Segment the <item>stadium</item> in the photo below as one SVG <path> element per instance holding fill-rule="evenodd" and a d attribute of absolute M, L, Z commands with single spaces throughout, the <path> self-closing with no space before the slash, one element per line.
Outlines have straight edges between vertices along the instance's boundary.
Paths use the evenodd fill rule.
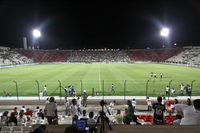
<path fill-rule="evenodd" d="M 178 97 L 181 94 L 180 87 L 181 83 L 192 86 L 192 95 L 197 96 L 200 94 L 199 87 L 200 87 L 199 78 L 199 69 L 200 61 L 199 59 L 200 47 L 171 48 L 161 49 L 131 49 L 127 50 L 111 49 L 104 49 L 72 50 L 13 50 L 2 46 L 1 51 L 1 77 L 0 81 L 4 83 L 1 85 L 2 95 L 9 94 L 13 96 L 39 96 L 38 92 L 42 91 L 44 85 L 48 85 L 48 90 L 49 96 L 64 96 L 64 92 L 63 90 L 65 86 L 74 86 L 77 96 L 81 96 L 83 90 L 87 90 L 92 95 L 114 95 L 119 96 L 123 95 L 145 96 L 152 96 L 165 95 L 165 89 L 167 85 L 174 88 Z M 111 84 L 115 84 L 116 93 L 111 94 Z M 14 81 L 16 80 L 18 93 L 16 91 L 16 86 Z M 157 76 L 155 77 L 151 75 L 152 71 Z M 38 81 L 39 86 L 36 85 Z M 160 76 L 162 73 L 162 79 Z"/>
<path fill-rule="evenodd" d="M 172 0 L 174 1 L 160 0 L 110 1 L 65 1 L 23 0 L 17 1 L 5 0 L 0 2 L 0 14 L 1 18 L 0 31 L 0 133 L 134 133 L 170 133 L 198 133 L 200 129 L 200 47 L 199 39 L 200 29 L 199 24 L 200 20 L 199 13 L 200 2 L 193 0 Z"/>

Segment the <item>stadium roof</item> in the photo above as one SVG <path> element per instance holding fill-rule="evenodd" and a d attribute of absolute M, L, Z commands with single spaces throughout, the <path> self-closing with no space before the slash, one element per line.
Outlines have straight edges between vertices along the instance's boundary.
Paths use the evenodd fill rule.
<path fill-rule="evenodd" d="M 1 20 L 0 29 L 0 46 L 23 47 L 22 42 L 22 37 L 25 36 L 28 38 L 28 44 L 32 44 L 31 37 L 32 28 L 39 27 L 42 33 L 42 37 L 37 42 L 41 48 L 58 48 L 69 49 L 92 48 L 144 48 L 148 47 L 153 48 L 158 48 L 162 47 L 162 43 L 166 41 L 168 47 L 175 43 L 179 46 L 182 45 L 199 45 L 200 43 L 199 37 L 200 31 L 200 1 L 194 0 L 140 0 L 128 1 L 124 0 L 116 1 L 83 1 L 79 2 L 72 0 L 65 1 L 31 0 L 20 0 L 16 1 L 10 0 L 0 1 L 0 14 Z M 160 36 L 160 31 L 162 27 L 170 27 L 170 36 L 165 40 Z"/>

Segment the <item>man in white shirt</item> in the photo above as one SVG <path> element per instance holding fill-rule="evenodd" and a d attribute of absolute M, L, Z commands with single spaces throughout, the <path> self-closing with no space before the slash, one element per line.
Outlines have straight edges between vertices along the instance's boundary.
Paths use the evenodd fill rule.
<path fill-rule="evenodd" d="M 134 97 L 133 99 L 132 101 L 132 105 L 135 113 L 136 104 L 136 101 Z"/>
<path fill-rule="evenodd" d="M 193 106 L 189 106 L 185 104 L 177 104 L 176 103 L 175 108 L 177 112 L 182 112 L 184 117 L 181 120 L 180 126 L 181 125 L 199 125 L 200 123 L 200 99 L 195 99 L 193 102 Z"/>
<path fill-rule="evenodd" d="M 184 93 L 184 89 L 185 87 L 183 83 L 182 82 L 180 90 L 182 96 Z"/>
<path fill-rule="evenodd" d="M 152 110 L 152 103 L 150 99 L 149 98 L 148 96 L 146 100 L 148 108 L 147 110 L 150 111 Z"/>
<path fill-rule="evenodd" d="M 47 86 L 46 85 L 44 86 L 43 95 L 47 95 Z"/>
<path fill-rule="evenodd" d="M 116 100 L 115 102 L 115 100 L 111 102 L 109 106 L 110 112 L 112 116 L 114 113 L 114 108 Z"/>

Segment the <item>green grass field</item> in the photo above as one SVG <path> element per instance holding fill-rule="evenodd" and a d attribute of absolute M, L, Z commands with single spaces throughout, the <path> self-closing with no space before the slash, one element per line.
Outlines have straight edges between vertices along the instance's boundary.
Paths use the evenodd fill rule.
<path fill-rule="evenodd" d="M 41 65 L 28 66 L 22 67 L 8 68 L 4 68 L 0 70 L 0 88 L 1 96 L 4 94 L 3 91 L 10 92 L 14 95 L 16 95 L 16 85 L 13 81 L 17 81 L 19 96 L 34 96 L 38 95 L 38 89 L 36 79 L 39 83 L 39 87 L 41 91 L 46 83 L 48 90 L 48 95 L 60 96 L 60 89 L 58 80 L 60 80 L 63 87 L 66 86 L 73 85 L 77 91 L 77 94 L 80 95 L 81 91 L 85 89 L 91 94 L 93 88 L 95 88 L 95 91 L 101 92 L 104 90 L 104 95 L 111 95 L 111 84 L 113 83 L 116 88 L 116 93 L 113 95 L 124 95 L 125 90 L 125 95 L 142 96 L 146 96 L 146 81 L 150 79 L 148 86 L 148 96 L 155 96 L 164 94 L 166 85 L 168 85 L 170 80 L 172 80 L 171 84 L 175 89 L 178 96 L 180 93 L 180 83 L 191 84 L 192 80 L 196 80 L 193 85 L 193 90 L 192 95 L 200 95 L 200 68 L 194 68 L 179 66 L 159 64 L 43 64 Z M 157 73 L 157 79 L 151 79 L 150 77 L 150 72 Z M 163 75 L 162 81 L 159 76 L 162 71 Z M 62 96 L 65 94 L 62 88 Z"/>

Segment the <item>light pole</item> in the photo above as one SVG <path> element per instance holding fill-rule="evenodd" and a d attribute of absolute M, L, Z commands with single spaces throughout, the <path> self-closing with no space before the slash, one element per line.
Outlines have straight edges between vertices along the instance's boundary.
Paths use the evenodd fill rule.
<path fill-rule="evenodd" d="M 168 28 L 164 28 L 160 31 L 160 35 L 164 38 L 166 38 L 164 39 L 168 38 L 170 30 Z M 163 47 L 165 47 L 164 41 L 165 42 L 163 39 Z"/>
<path fill-rule="evenodd" d="M 38 38 L 42 37 L 41 36 L 41 33 L 39 29 L 33 29 L 32 33 L 34 40 L 33 39 L 34 42 L 38 40 Z M 39 44 L 38 45 L 39 47 Z"/>

